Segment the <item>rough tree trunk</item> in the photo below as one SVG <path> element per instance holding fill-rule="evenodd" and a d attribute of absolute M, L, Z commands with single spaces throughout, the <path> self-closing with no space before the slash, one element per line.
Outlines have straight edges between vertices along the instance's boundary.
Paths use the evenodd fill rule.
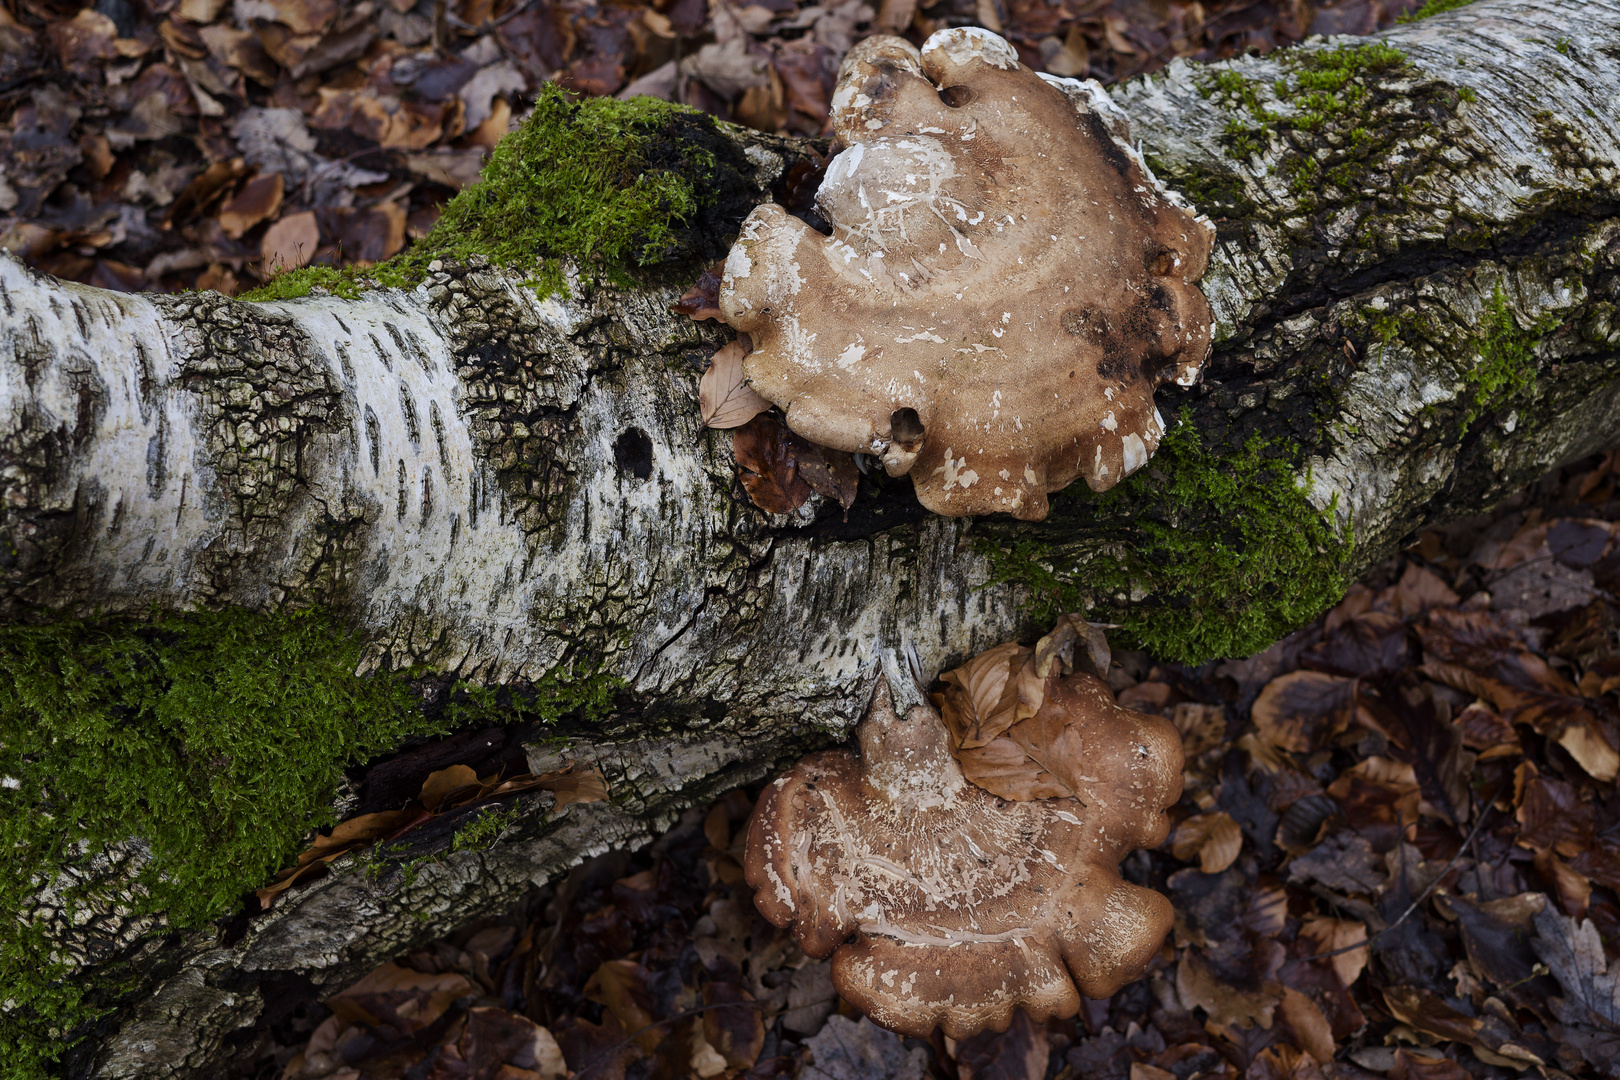
<path fill-rule="evenodd" d="M 570 759 L 600 763 L 614 799 L 549 816 L 544 795 L 493 849 L 447 853 L 409 878 L 337 874 L 297 892 L 242 931 L 208 927 L 164 940 L 160 927 L 101 927 L 147 975 L 129 1005 L 68 1059 L 76 1076 L 199 1076 L 230 1053 L 226 1037 L 278 995 L 341 984 L 413 944 L 496 910 L 588 854 L 653 836 L 682 809 L 848 731 L 882 669 L 904 694 L 949 662 L 1026 630 L 1030 600 L 1137 608 L 1208 625 L 1181 653 L 1220 643 L 1265 644 L 1422 526 L 1480 509 L 1558 463 L 1620 442 L 1616 263 L 1620 261 L 1620 1 L 1487 0 L 1371 39 L 1340 39 L 1208 67 L 1185 64 L 1115 90 L 1153 167 L 1218 222 L 1220 241 L 1205 287 L 1217 311 L 1217 350 L 1202 386 L 1161 399 L 1197 436 L 1109 501 L 1070 490 L 1041 525 L 931 518 L 903 490 L 865 491 L 848 516 L 817 500 L 789 517 L 754 510 L 735 481 L 729 435 L 701 427 L 695 381 L 723 329 L 669 314 L 677 283 L 540 300 L 517 276 L 487 267 L 444 267 L 414 289 L 253 304 L 207 294 L 129 297 L 57 282 L 0 258 L 1 603 L 12 620 L 68 612 L 322 605 L 366 636 L 369 665 L 451 672 L 482 682 L 537 681 L 586 660 L 625 683 L 611 730 L 528 748 L 536 772 Z M 1328 521 L 1313 562 L 1282 562 L 1284 575 L 1319 574 L 1299 605 L 1276 607 L 1264 552 L 1239 552 L 1248 592 L 1216 597 L 1175 576 L 1181 555 L 1130 524 L 1147 517 L 1175 527 L 1194 546 L 1259 542 L 1220 517 L 1251 511 L 1190 498 L 1166 467 L 1234 469 L 1240 460 L 1281 463 L 1305 497 L 1270 491 L 1266 505 Z M 762 196 L 784 167 L 780 143 L 755 139 L 749 152 Z M 1347 69 L 1362 87 L 1311 99 L 1299 83 Z M 1246 637 L 1220 636 L 1218 622 L 1274 603 Z M 1381 41 L 1405 59 L 1366 51 Z"/>

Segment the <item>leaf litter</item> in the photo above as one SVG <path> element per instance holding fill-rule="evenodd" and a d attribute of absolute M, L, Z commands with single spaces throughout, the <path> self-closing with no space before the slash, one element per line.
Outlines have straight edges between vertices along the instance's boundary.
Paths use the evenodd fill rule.
<path fill-rule="evenodd" d="M 1035 718 L 1065 671 L 1101 672 L 1119 705 L 1171 717 L 1185 738 L 1186 788 L 1164 847 L 1131 855 L 1121 872 L 1173 899 L 1176 926 L 1146 975 L 1106 1001 L 1086 1001 L 1079 1016 L 953 1042 L 906 1040 L 875 1027 L 834 996 L 826 970 L 755 913 L 738 862 L 756 787 L 691 811 L 647 850 L 600 855 L 500 919 L 485 920 L 396 958 L 362 982 L 261 1033 L 257 1071 L 245 1061 L 232 1076 L 345 1077 L 465 1076 L 911 1078 L 1038 1080 L 1331 1080 L 1620 1076 L 1620 800 L 1593 743 L 1613 748 L 1620 679 L 1620 639 L 1612 628 L 1620 552 L 1613 454 L 1570 467 L 1493 514 L 1423 535 L 1407 552 L 1370 572 L 1332 612 L 1259 656 L 1189 668 L 1109 649 L 1099 629 L 1071 616 L 1034 645 L 1010 643 L 966 659 L 933 685 L 960 755 L 995 744 Z M 1533 557 L 1593 568 L 1594 593 L 1536 612 L 1502 602 L 1491 586 Z M 1056 774 L 1025 754 L 1020 796 Z M 462 773 L 425 786 L 466 792 Z"/>
<path fill-rule="evenodd" d="M 0 244 L 52 275 L 122 291 L 214 289 L 230 294 L 256 286 L 279 269 L 308 265 L 363 266 L 385 259 L 426 234 L 451 195 L 474 182 L 487 152 L 518 125 L 548 82 L 583 96 L 658 96 L 758 130 L 800 137 L 827 137 L 830 96 L 839 62 L 854 42 L 873 33 L 903 33 L 916 42 L 946 26 L 982 25 L 1008 37 L 1026 64 L 1054 74 L 1112 81 L 1156 70 L 1178 56 L 1216 59 L 1298 42 L 1308 33 L 1369 33 L 1415 8 L 1418 0 L 940 0 L 639 0 L 606 6 L 581 0 L 186 0 L 105 0 L 89 7 L 73 0 L 20 0 L 0 10 Z"/>

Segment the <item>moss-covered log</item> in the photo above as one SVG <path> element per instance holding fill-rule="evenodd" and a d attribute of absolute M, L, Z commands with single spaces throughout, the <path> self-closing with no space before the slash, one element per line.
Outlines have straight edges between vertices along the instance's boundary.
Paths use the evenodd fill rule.
<path fill-rule="evenodd" d="M 0 1075 L 201 1076 L 231 1053 L 230 1033 L 291 996 L 342 983 L 402 948 L 502 906 L 586 853 L 648 836 L 684 806 L 847 732 L 880 672 L 906 695 L 945 665 L 1060 610 L 1090 610 L 1166 658 L 1194 659 L 1251 652 L 1315 615 L 1348 579 L 1429 524 L 1479 509 L 1562 461 L 1620 441 L 1620 327 L 1613 325 L 1620 258 L 1620 3 L 1483 0 L 1371 39 L 1338 39 L 1209 67 L 1183 64 L 1115 91 L 1153 168 L 1218 223 L 1219 247 L 1205 287 L 1217 314 L 1217 349 L 1201 386 L 1160 396 L 1174 431 L 1150 466 L 1105 496 L 1068 489 L 1042 524 L 928 517 L 903 482 L 867 478 L 850 513 L 817 499 L 789 517 L 755 510 L 736 481 L 729 436 L 699 424 L 695 382 L 726 330 L 669 313 L 674 298 L 724 248 L 752 203 L 801 191 L 811 148 L 742 132 L 666 106 L 572 103 L 551 94 L 421 248 L 370 271 L 303 271 L 277 280 L 256 300 L 114 295 L 46 279 L 0 257 L 0 693 L 0 807 L 14 824 L 3 866 L 23 919 L 0 931 Z M 252 917 L 234 906 L 322 815 L 371 807 L 338 778 L 354 756 L 518 718 L 507 752 L 537 771 L 571 760 L 596 761 L 612 781 L 613 801 L 554 812 L 542 794 L 517 803 L 497 829 L 451 830 L 322 880 Z M 113 806 L 93 770 L 132 769 L 199 800 L 183 813 L 170 797 Z M 265 738 L 280 709 L 290 738 L 330 742 L 323 753 L 288 754 Z M 257 798 L 268 835 L 242 839 Z"/>

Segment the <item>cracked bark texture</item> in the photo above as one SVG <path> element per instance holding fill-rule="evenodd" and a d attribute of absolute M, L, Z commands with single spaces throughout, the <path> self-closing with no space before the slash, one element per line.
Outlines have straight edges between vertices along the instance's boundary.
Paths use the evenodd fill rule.
<path fill-rule="evenodd" d="M 862 498 L 848 517 L 818 499 L 789 517 L 754 510 L 735 481 L 729 435 L 700 427 L 695 382 L 724 330 L 668 314 L 679 276 L 628 293 L 597 289 L 539 301 L 517 276 L 485 266 L 447 267 L 414 289 L 247 305 L 211 294 L 129 297 L 39 278 L 8 257 L 0 259 L 0 601 L 4 618 L 159 607 L 327 605 L 368 637 L 368 664 L 425 667 L 491 683 L 538 678 L 588 657 L 628 684 L 614 729 L 529 748 L 536 770 L 569 758 L 602 761 L 614 800 L 553 813 L 545 797 L 526 800 L 520 823 L 489 851 L 442 852 L 414 875 L 339 873 L 287 896 L 267 917 L 168 937 L 160 925 L 123 936 L 119 960 L 144 972 L 139 992 L 66 1059 L 73 1077 L 200 1077 L 231 1054 L 230 1036 L 290 986 L 332 989 L 401 950 L 503 906 L 591 853 L 653 837 L 682 809 L 847 734 L 883 672 L 903 707 L 916 697 L 908 668 L 925 676 L 1021 630 L 1016 589 L 992 585 L 964 520 L 930 517 L 906 497 Z M 1420 526 L 1478 510 L 1558 464 L 1620 441 L 1620 327 L 1613 322 L 1620 270 L 1620 0 L 1486 0 L 1380 35 L 1406 62 L 1368 78 L 1369 98 L 1322 120 L 1274 90 L 1318 56 L 1366 45 L 1340 38 L 1207 67 L 1185 64 L 1114 90 L 1152 167 L 1218 222 L 1218 242 L 1204 287 L 1216 311 L 1216 351 L 1202 386 L 1159 394 L 1166 417 L 1185 409 L 1209 443 L 1235 447 L 1256 432 L 1294 448 L 1312 501 L 1349 531 L 1357 567 L 1379 560 Z M 971 529 L 1041 540 L 1079 567 L 1109 540 L 1088 530 L 1084 493 L 1069 491 L 1048 523 L 975 522 Z M 1516 392 L 1481 395 L 1485 370 L 1502 359 L 1480 329 L 1506 314 L 1521 381 Z M 750 150 L 762 196 L 783 163 L 764 143 Z M 1268 118 L 1215 81 L 1233 71 Z"/>

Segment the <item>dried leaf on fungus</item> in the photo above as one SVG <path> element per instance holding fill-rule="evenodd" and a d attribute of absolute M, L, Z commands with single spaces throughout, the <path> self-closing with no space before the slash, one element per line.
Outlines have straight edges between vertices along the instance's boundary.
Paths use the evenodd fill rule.
<path fill-rule="evenodd" d="M 740 427 L 771 407 L 771 403 L 752 390 L 745 380 L 743 361 L 749 349 L 741 340 L 728 343 L 715 352 L 699 383 L 700 413 L 705 424 L 712 428 L 726 429 Z"/>

